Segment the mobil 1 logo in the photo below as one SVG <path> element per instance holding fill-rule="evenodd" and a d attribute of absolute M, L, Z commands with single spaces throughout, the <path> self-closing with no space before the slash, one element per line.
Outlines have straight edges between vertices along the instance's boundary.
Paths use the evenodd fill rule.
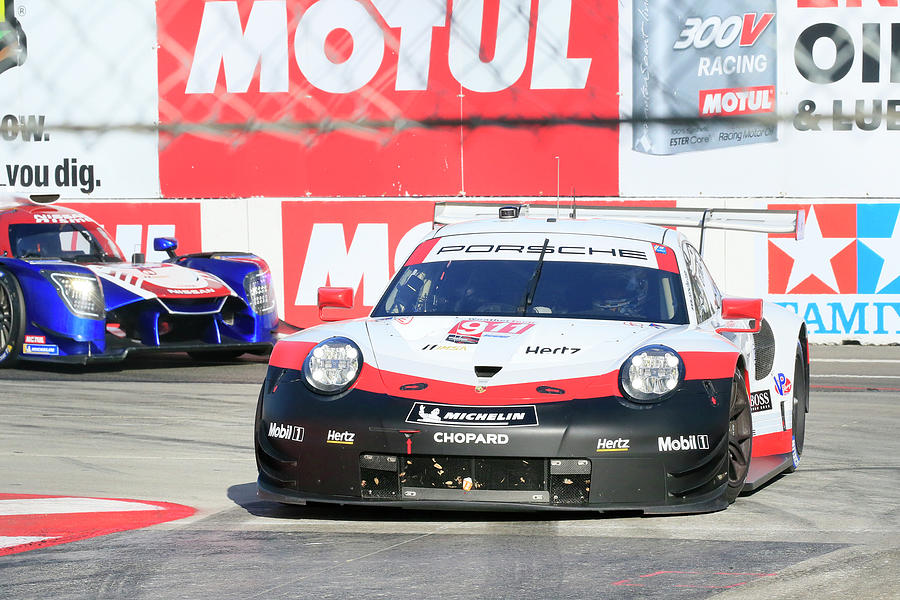
<path fill-rule="evenodd" d="M 658 451 L 663 452 L 701 450 L 709 450 L 709 435 L 704 435 L 692 434 L 687 436 L 672 436 L 658 437 Z"/>
<path fill-rule="evenodd" d="M 273 422 L 269 424 L 268 433 L 268 437 L 276 439 L 282 439 L 297 442 L 303 442 L 305 427 L 293 425 Z"/>

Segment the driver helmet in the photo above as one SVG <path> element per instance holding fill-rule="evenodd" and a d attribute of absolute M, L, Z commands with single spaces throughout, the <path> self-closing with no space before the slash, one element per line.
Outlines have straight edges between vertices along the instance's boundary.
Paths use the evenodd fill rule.
<path fill-rule="evenodd" d="M 595 309 L 611 313 L 621 313 L 625 315 L 632 315 L 639 314 L 646 303 L 648 295 L 648 284 L 646 280 L 638 277 L 635 273 L 615 272 L 604 274 L 595 285 L 595 297 L 592 303 Z"/>

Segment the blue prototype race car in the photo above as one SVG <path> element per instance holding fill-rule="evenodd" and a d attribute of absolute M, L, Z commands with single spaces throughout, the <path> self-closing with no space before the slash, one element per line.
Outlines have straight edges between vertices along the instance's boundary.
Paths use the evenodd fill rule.
<path fill-rule="evenodd" d="M 0 367 L 12 366 L 21 360 L 78 363 L 119 360 L 136 351 L 186 351 L 195 358 L 228 359 L 247 352 L 266 353 L 273 346 L 278 319 L 270 271 L 265 261 L 255 255 L 239 252 L 202 253 L 177 256 L 175 238 L 154 238 L 154 250 L 167 252 L 169 259 L 161 263 L 147 263 L 137 254 L 130 263 L 105 230 L 87 216 L 66 207 L 37 204 L 22 198 L 0 198 L 0 262 Z"/>

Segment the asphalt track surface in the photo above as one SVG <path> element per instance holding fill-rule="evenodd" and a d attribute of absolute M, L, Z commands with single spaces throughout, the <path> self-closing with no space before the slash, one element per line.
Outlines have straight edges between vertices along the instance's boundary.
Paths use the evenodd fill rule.
<path fill-rule="evenodd" d="M 0 371 L 0 493 L 125 498 L 183 504 L 198 509 L 194 516 L 167 523 L 0 557 L 0 598 L 713 598 L 900 598 L 900 347 L 813 346 L 811 409 L 802 468 L 739 500 L 726 511 L 703 515 L 659 517 L 595 514 L 435 512 L 320 506 L 290 507 L 257 500 L 251 433 L 254 407 L 266 359 L 248 356 L 234 363 L 198 365 L 182 354 L 130 360 L 119 367 L 72 369 L 37 367 Z"/>

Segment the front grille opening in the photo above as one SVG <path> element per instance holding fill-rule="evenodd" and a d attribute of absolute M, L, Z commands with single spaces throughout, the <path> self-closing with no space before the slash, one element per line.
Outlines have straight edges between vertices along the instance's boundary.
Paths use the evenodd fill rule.
<path fill-rule="evenodd" d="M 154 310 L 159 313 L 159 303 L 155 300 L 130 303 L 107 313 L 107 330 L 112 337 L 128 339 L 150 345 L 154 340 L 152 315 Z M 214 314 L 174 315 L 163 312 L 156 316 L 156 327 L 161 345 L 177 343 L 211 341 L 207 339 L 215 318 Z M 146 317 L 149 312 L 151 317 Z"/>
<path fill-rule="evenodd" d="M 212 324 L 213 317 L 209 315 L 197 316 L 165 315 L 161 315 L 159 321 L 159 336 L 161 344 L 170 343 L 197 341 L 203 341 L 205 333 Z"/>
<path fill-rule="evenodd" d="M 360 484 L 361 494 L 363 498 L 377 499 L 397 499 L 399 495 L 398 478 L 396 472 L 391 472 L 373 469 L 361 468 L 361 475 Z"/>
<path fill-rule="evenodd" d="M 375 454 L 362 454 L 359 459 L 360 469 L 360 488 L 362 498 L 367 499 L 390 500 L 399 498 L 398 471 L 398 460 L 396 456 Z"/>
<path fill-rule="evenodd" d="M 551 503 L 565 505 L 582 505 L 588 503 L 590 492 L 591 479 L 589 475 L 563 474 L 552 474 L 550 482 Z"/>
<path fill-rule="evenodd" d="M 360 458 L 360 488 L 362 497 L 371 499 L 438 500 L 492 500 L 498 502 L 537 502 L 573 506 L 589 503 L 591 479 L 591 461 L 587 459 L 565 459 L 435 456 L 408 455 L 402 456 L 363 454 Z"/>
<path fill-rule="evenodd" d="M 213 313 L 218 312 L 224 303 L 223 298 L 217 297 L 215 298 L 160 298 L 159 302 L 171 312 L 176 313 Z"/>
<path fill-rule="evenodd" d="M 463 489 L 463 483 L 466 478 L 473 478 L 474 466 L 474 459 L 448 456 L 434 457 L 408 456 L 403 461 L 400 474 L 400 484 L 404 486 L 422 488 Z"/>

